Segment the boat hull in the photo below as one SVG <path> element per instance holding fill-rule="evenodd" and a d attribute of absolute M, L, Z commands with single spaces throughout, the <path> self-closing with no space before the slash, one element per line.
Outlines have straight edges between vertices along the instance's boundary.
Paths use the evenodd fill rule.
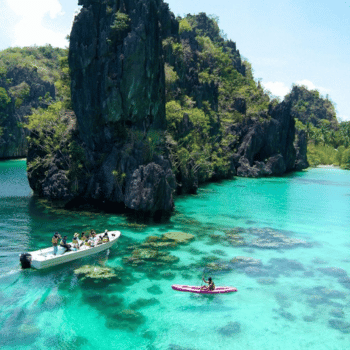
<path fill-rule="evenodd" d="M 237 292 L 237 288 L 233 287 L 216 287 L 214 290 L 202 289 L 203 287 L 198 286 L 178 285 L 172 285 L 172 289 L 179 291 L 186 292 L 196 293 L 201 294 L 217 294 L 228 293 Z"/>
<path fill-rule="evenodd" d="M 53 247 L 31 252 L 28 253 L 31 255 L 31 267 L 38 269 L 42 269 L 47 268 L 58 265 L 75 260 L 81 258 L 93 255 L 106 250 L 112 247 L 117 241 L 121 234 L 119 231 L 110 231 L 108 233 L 110 241 L 105 243 L 103 243 L 94 247 L 90 247 L 83 245 L 79 250 L 66 252 L 63 254 L 53 255 Z"/>

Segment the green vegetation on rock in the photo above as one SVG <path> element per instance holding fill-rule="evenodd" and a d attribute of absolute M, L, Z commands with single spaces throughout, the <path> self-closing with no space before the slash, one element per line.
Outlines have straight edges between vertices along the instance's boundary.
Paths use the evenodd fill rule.
<path fill-rule="evenodd" d="M 0 52 L 0 127 L 2 131 L 0 135 L 1 139 L 0 146 L 0 158 L 23 157 L 27 154 L 27 146 L 26 137 L 29 132 L 21 127 L 26 121 L 26 116 L 30 115 L 32 111 L 41 108 L 45 108 L 53 102 L 58 101 L 66 101 L 65 107 L 70 109 L 70 82 L 69 75 L 66 68 L 62 62 L 67 61 L 67 49 L 53 48 L 50 44 L 42 47 L 9 48 Z"/>
<path fill-rule="evenodd" d="M 130 18 L 127 14 L 120 11 L 119 11 L 117 12 L 116 12 L 113 24 L 111 26 L 112 31 L 113 39 L 117 41 L 122 41 L 127 34 L 130 28 L 130 23 L 131 19 Z"/>
<path fill-rule="evenodd" d="M 350 169 L 350 122 L 344 122 L 338 123 L 334 105 L 328 97 L 322 97 L 317 89 L 309 91 L 305 86 L 294 86 L 290 94 L 285 97 L 286 101 L 290 102 L 292 106 L 292 113 L 296 120 L 296 129 L 305 131 L 308 141 L 307 156 L 310 166 L 327 165 L 334 165 L 339 166 L 345 169 Z"/>

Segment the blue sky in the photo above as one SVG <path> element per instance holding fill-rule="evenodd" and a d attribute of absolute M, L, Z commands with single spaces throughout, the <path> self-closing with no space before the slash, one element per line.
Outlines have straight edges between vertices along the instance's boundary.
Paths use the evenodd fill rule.
<path fill-rule="evenodd" d="M 323 96 L 328 95 L 336 105 L 338 120 L 350 120 L 350 71 L 349 67 L 350 51 L 350 1 L 320 0 L 314 2 L 302 0 L 247 0 L 243 1 L 227 0 L 203 0 L 199 1 L 179 0 L 168 0 L 169 6 L 176 16 L 204 12 L 218 16 L 220 28 L 236 43 L 241 55 L 252 63 L 255 79 L 261 79 L 264 86 L 275 95 L 282 97 L 289 92 L 292 84 L 303 84 L 310 88 L 317 88 Z M 78 11 L 77 1 L 69 0 L 0 0 L 0 50 L 13 46 L 43 45 L 49 43 L 54 46 L 64 47 L 68 44 L 65 38 L 70 31 L 75 12 Z"/>

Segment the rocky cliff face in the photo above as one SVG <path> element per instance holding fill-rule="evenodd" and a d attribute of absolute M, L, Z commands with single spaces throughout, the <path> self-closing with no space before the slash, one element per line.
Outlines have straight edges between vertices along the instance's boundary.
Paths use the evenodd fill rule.
<path fill-rule="evenodd" d="M 114 211 L 129 210 L 154 216 L 171 212 L 173 208 L 173 193 L 176 188 L 181 193 L 195 193 L 199 183 L 238 175 L 256 177 L 282 174 L 295 169 L 297 155 L 294 147 L 295 127 L 290 104 L 282 102 L 273 107 L 264 91 L 258 86 L 242 61 L 234 43 L 220 39 L 218 26 L 203 14 L 189 18 L 193 26 L 179 35 L 179 24 L 162 0 L 82 0 L 78 3 L 83 6 L 80 13 L 75 19 L 70 39 L 69 62 L 71 74 L 71 95 L 77 124 L 75 128 L 68 115 L 61 120 L 68 127 L 60 151 L 53 155 L 43 154 L 33 143 L 30 147 L 28 160 L 31 164 L 28 173 L 30 184 L 37 194 L 52 199 L 63 199 L 68 207 L 74 207 L 94 204 Z M 165 113 L 165 87 L 164 54 L 166 58 L 169 90 L 172 106 L 172 115 Z M 301 157 L 305 150 L 300 136 L 297 146 Z M 215 44 L 206 36 L 207 27 Z M 44 157 L 46 162 L 34 162 Z"/>
<path fill-rule="evenodd" d="M 254 119 L 247 119 L 241 124 L 236 124 L 229 128 L 229 132 L 234 135 L 237 142 L 237 151 L 234 155 L 233 159 L 233 163 L 238 176 L 251 177 L 256 177 L 276 175 L 280 175 L 295 169 L 296 151 L 293 145 L 295 133 L 295 129 L 294 120 L 291 115 L 290 110 L 290 105 L 283 102 L 282 103 L 270 108 L 269 114 L 260 116 L 260 120 Z"/>
<path fill-rule="evenodd" d="M 81 198 L 112 203 L 134 210 L 151 213 L 168 212 L 174 207 L 172 194 L 175 183 L 164 145 L 164 132 L 166 128 L 165 109 L 164 65 L 162 50 L 162 38 L 177 30 L 177 24 L 167 5 L 160 0 L 99 1 L 89 0 L 82 0 L 78 3 L 84 7 L 75 19 L 70 38 L 69 63 L 71 71 L 73 108 L 76 114 L 79 132 L 78 141 L 85 150 L 87 173 L 78 180 L 77 191 L 73 194 L 76 199 Z"/>
<path fill-rule="evenodd" d="M 4 133 L 0 138 L 0 159 L 26 157 L 27 155 L 27 142 L 26 137 L 29 133 L 19 125 L 26 120 L 25 116 L 31 114 L 32 108 L 46 107 L 45 97 L 55 99 L 55 89 L 54 84 L 41 79 L 36 70 L 24 67 L 15 66 L 10 68 L 4 76 L 0 77 L 0 87 L 4 89 L 9 98 L 8 102 L 0 110 L 0 126 Z"/>

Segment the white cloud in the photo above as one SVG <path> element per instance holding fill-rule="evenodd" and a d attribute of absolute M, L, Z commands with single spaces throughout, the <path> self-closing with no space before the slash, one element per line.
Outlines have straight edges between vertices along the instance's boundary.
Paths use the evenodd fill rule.
<path fill-rule="evenodd" d="M 323 94 L 326 94 L 330 92 L 330 90 L 322 87 L 318 87 L 316 86 L 310 81 L 306 79 L 295 82 L 297 83 L 295 84 L 301 86 L 303 86 L 302 85 L 306 87 L 310 90 L 314 90 L 316 89 Z"/>
<path fill-rule="evenodd" d="M 346 121 L 350 121 L 350 115 L 337 115 L 337 117 L 338 121 L 342 122 Z"/>
<path fill-rule="evenodd" d="M 282 98 L 284 98 L 284 96 L 290 92 L 291 88 L 286 85 L 285 83 L 281 82 L 268 82 L 266 83 L 262 82 L 262 85 L 268 90 L 272 93 L 272 95 Z M 313 83 L 310 81 L 306 79 L 302 80 L 300 80 L 295 83 L 296 85 L 303 86 L 310 90 L 313 90 L 317 89 L 321 94 L 327 94 L 331 91 L 330 90 L 322 87 L 317 86 Z"/>
<path fill-rule="evenodd" d="M 272 93 L 272 95 L 283 98 L 284 96 L 290 92 L 290 87 L 288 87 L 285 83 L 281 82 L 271 82 L 263 83 L 262 81 L 262 85 L 268 90 Z"/>
<path fill-rule="evenodd" d="M 8 6 L 20 19 L 14 24 L 12 37 L 13 39 L 12 46 L 17 46 L 44 45 L 48 43 L 54 46 L 64 47 L 68 45 L 65 39 L 67 33 L 60 30 L 53 30 L 45 27 L 43 23 L 44 19 L 47 15 L 53 20 L 64 14 L 59 0 L 5 0 Z"/>

